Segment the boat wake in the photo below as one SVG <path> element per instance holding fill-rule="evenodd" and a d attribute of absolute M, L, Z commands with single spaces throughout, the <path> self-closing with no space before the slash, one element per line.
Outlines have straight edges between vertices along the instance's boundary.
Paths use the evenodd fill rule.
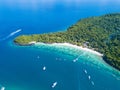
<path fill-rule="evenodd" d="M 85 54 L 84 52 L 83 54 L 81 54 L 76 58 L 72 61 L 74 62 L 78 61 L 79 58 Z"/>
<path fill-rule="evenodd" d="M 91 84 L 94 85 L 94 83 L 95 82 L 91 81 Z"/>
<path fill-rule="evenodd" d="M 1 41 L 5 40 L 9 38 L 22 31 L 22 29 L 19 29 L 11 33 L 5 37 L 1 39 L 0 40 Z"/>
<path fill-rule="evenodd" d="M 12 36 L 16 34 L 17 33 L 22 31 L 22 29 L 19 29 L 11 33 L 10 34 L 9 36 Z"/>

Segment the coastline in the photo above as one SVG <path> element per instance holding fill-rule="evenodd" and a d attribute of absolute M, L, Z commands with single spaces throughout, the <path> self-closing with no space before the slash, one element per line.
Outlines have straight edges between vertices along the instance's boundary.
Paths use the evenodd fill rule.
<path fill-rule="evenodd" d="M 105 57 L 104 54 L 101 53 L 92 49 L 81 46 L 79 46 L 69 43 L 46 43 L 40 42 L 33 41 L 29 42 L 27 45 L 23 45 L 21 46 L 26 46 L 39 45 L 43 45 L 41 44 L 45 45 L 49 45 L 54 47 L 55 46 L 66 46 L 70 48 L 74 48 L 79 50 L 91 53 L 100 57 L 104 59 L 103 60 L 108 66 L 113 67 L 113 69 L 118 71 L 120 70 L 116 67 L 114 67 L 109 63 L 111 62 L 107 62 L 105 58 L 103 57 Z"/>
<path fill-rule="evenodd" d="M 39 34 L 21 35 L 19 36 L 14 39 L 14 42 L 18 44 L 19 45 L 24 46 L 28 46 L 33 45 L 38 42 L 42 42 L 46 44 L 51 44 L 55 43 L 59 44 L 64 43 L 64 46 L 66 42 L 71 43 L 66 45 L 69 46 L 71 46 L 72 43 L 73 44 L 72 47 L 74 46 L 74 48 L 73 49 L 78 46 L 79 46 L 79 49 L 85 50 L 85 51 L 93 53 L 99 55 L 100 57 L 101 55 L 105 62 L 106 62 L 110 65 L 119 70 L 120 70 L 120 58 L 119 56 L 120 52 L 119 48 L 120 44 L 120 39 L 119 41 L 120 34 L 119 36 L 120 31 L 118 30 L 119 26 L 118 28 L 113 28 L 120 25 L 120 20 L 116 20 L 119 19 L 120 19 L 120 13 L 110 13 L 112 14 L 107 14 L 100 16 L 91 17 L 82 19 L 80 20 L 76 23 L 67 28 L 68 29 L 64 32 L 59 32 L 47 33 Z M 116 22 L 116 23 L 114 22 L 115 20 Z M 105 55 L 102 55 L 103 53 Z M 101 52 L 102 54 L 100 54 Z"/>
<path fill-rule="evenodd" d="M 62 46 L 66 46 L 72 48 L 73 48 L 87 52 L 89 52 L 99 57 L 103 58 L 104 63 L 110 67 L 111 68 L 115 70 L 115 71 L 119 71 L 119 69 L 117 69 L 117 68 L 112 66 L 108 61 L 107 63 L 105 59 L 104 58 L 104 54 L 101 53 L 92 49 L 83 47 L 82 46 L 78 46 L 70 43 L 50 43 L 52 44 L 47 43 L 37 42 L 33 44 L 36 45 L 40 45 L 41 44 L 55 46 L 60 46 L 58 45 Z"/>
<path fill-rule="evenodd" d="M 75 45 L 68 43 L 53 43 L 48 45 L 57 45 L 66 46 L 78 49 L 92 53 L 97 55 L 101 57 L 103 57 L 103 54 L 100 53 L 94 50 L 80 46 Z M 33 44 L 37 45 L 35 44 L 41 44 L 41 42 L 37 42 Z M 46 44 L 45 42 L 44 44 Z"/>

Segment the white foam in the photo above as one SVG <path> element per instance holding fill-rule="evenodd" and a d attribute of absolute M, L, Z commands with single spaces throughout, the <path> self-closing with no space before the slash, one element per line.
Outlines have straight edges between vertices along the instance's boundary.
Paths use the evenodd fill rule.
<path fill-rule="evenodd" d="M 30 42 L 28 43 L 30 44 L 36 44 L 36 41 L 32 41 Z"/>
<path fill-rule="evenodd" d="M 54 82 L 52 86 L 52 88 L 55 88 L 57 84 L 57 82 Z"/>
<path fill-rule="evenodd" d="M 73 45 L 68 43 L 62 43 L 64 44 L 60 43 L 57 45 L 61 44 L 59 45 L 64 45 L 72 47 L 86 51 L 93 53 L 100 56 L 102 56 L 104 55 L 100 53 L 91 49 L 82 47 L 82 46 Z"/>
<path fill-rule="evenodd" d="M 91 49 L 82 47 L 83 46 L 79 46 L 68 43 L 54 43 L 49 45 L 57 45 L 66 46 L 78 49 L 85 51 L 90 52 L 99 56 L 103 56 L 104 55 L 100 53 Z M 37 44 L 42 44 L 44 43 L 36 42 L 38 43 L 34 43 Z"/>
<path fill-rule="evenodd" d="M 1 89 L 0 90 L 5 90 L 5 87 L 1 87 Z"/>

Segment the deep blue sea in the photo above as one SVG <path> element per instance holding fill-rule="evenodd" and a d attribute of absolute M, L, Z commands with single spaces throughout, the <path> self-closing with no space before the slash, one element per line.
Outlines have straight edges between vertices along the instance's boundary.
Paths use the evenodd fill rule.
<path fill-rule="evenodd" d="M 70 25 L 72 25 L 82 18 L 86 18 L 87 17 L 105 15 L 103 14 L 120 12 L 120 1 L 118 0 L 62 0 L 0 0 L 0 90 L 120 90 L 120 72 L 110 66 L 104 62 L 102 58 L 92 53 L 70 47 L 64 46 L 59 46 L 40 44 L 33 46 L 18 46 L 13 43 L 14 38 L 20 35 L 25 34 L 32 34 L 45 33 L 61 31 L 67 30 Z M 75 62 L 72 61 L 77 58 L 78 60 Z M 15 32 L 20 29 L 22 30 L 19 32 Z"/>

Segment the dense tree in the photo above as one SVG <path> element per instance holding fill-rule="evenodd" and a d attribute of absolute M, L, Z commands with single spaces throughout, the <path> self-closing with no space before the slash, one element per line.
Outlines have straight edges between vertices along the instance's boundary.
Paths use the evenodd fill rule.
<path fill-rule="evenodd" d="M 27 35 L 23 35 L 16 38 L 15 38 L 14 42 L 20 45 L 28 45 L 29 42 L 32 41 L 48 43 L 55 43 L 53 42 L 60 43 L 67 42 L 73 44 L 75 44 L 79 46 L 86 44 L 87 41 L 87 47 L 92 48 L 96 49 L 95 50 L 100 52 L 104 54 L 103 59 L 111 65 L 120 70 L 120 13 L 115 13 L 117 14 L 109 14 L 98 17 L 93 17 L 79 20 L 77 23 L 69 27 L 66 31 L 62 32 L 51 33 L 45 34 L 41 34 Z"/>

